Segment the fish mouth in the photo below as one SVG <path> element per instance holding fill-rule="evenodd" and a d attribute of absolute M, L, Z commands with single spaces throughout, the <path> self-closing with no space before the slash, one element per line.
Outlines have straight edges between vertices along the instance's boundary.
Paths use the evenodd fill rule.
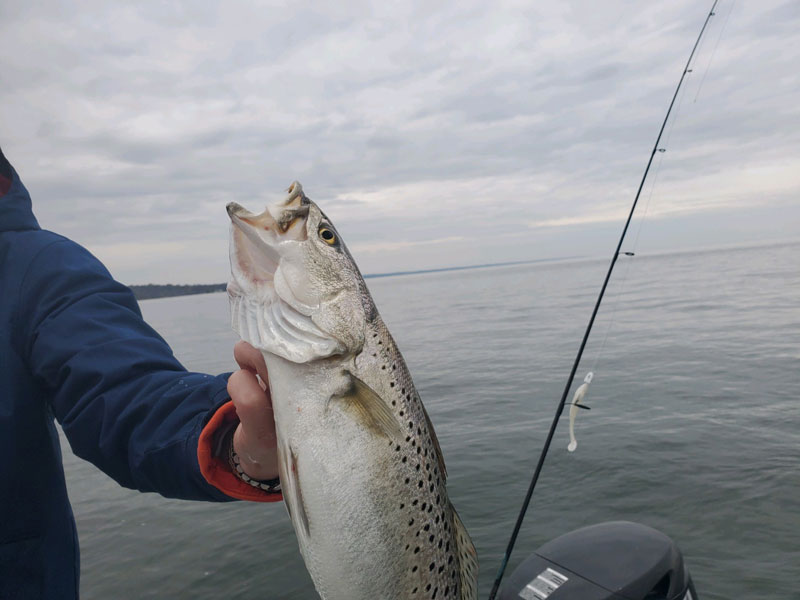
<path fill-rule="evenodd" d="M 283 200 L 275 204 L 267 206 L 264 212 L 257 214 L 251 212 L 234 201 L 225 207 L 234 225 L 243 231 L 258 231 L 271 232 L 272 236 L 266 238 L 276 237 L 301 241 L 308 238 L 304 227 L 306 218 L 309 214 L 310 202 L 303 192 L 302 187 L 298 182 L 293 182 L 287 190 L 288 194 Z"/>
<path fill-rule="evenodd" d="M 287 195 L 283 200 L 269 206 L 261 213 L 253 213 L 234 201 L 225 207 L 232 223 L 231 260 L 234 274 L 240 275 L 250 283 L 257 284 L 272 281 L 281 259 L 281 246 L 287 242 L 301 242 L 307 239 L 306 223 L 309 214 L 310 202 L 303 192 L 302 187 L 298 182 L 294 182 L 287 190 Z"/>

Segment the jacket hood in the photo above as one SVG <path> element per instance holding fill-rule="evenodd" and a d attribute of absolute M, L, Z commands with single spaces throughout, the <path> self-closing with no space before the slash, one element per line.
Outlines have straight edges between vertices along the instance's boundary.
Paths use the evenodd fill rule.
<path fill-rule="evenodd" d="M 0 231 L 39 229 L 39 225 L 32 211 L 31 199 L 29 194 L 15 170 L 7 160 L 0 149 Z"/>

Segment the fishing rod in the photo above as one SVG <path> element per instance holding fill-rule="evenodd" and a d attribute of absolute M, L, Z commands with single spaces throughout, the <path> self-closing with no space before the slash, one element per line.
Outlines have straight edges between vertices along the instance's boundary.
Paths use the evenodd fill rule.
<path fill-rule="evenodd" d="M 626 221 L 595 304 L 561 397 L 544 445 L 540 455 L 501 564 L 488 599 L 494 600 L 506 569 L 534 490 L 538 480 L 560 418 L 563 412 L 570 389 L 612 274 L 620 254 L 630 255 L 630 253 L 621 253 L 622 246 L 656 153 L 665 149 L 659 147 L 661 139 L 686 75 L 691 72 L 690 65 L 708 24 L 715 11 L 718 0 L 714 0 L 692 49 L 670 103 L 650 155 Z"/>

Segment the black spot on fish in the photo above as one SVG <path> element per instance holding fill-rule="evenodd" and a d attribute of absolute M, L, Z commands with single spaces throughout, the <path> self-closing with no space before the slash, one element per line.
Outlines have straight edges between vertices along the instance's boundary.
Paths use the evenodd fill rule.
<path fill-rule="evenodd" d="M 414 524 L 414 520 L 413 518 L 409 521 L 408 525 L 411 526 Z"/>
<path fill-rule="evenodd" d="M 404 456 L 402 458 L 402 463 L 406 463 L 407 462 L 407 458 L 408 457 Z"/>
<path fill-rule="evenodd" d="M 413 566 L 411 570 L 412 572 L 416 572 L 418 568 L 416 565 L 414 566 Z"/>
<path fill-rule="evenodd" d="M 393 387 L 391 388 L 395 387 L 395 383 L 394 382 L 390 382 L 390 387 Z"/>
<path fill-rule="evenodd" d="M 420 549 L 420 548 L 418 545 L 414 550 L 414 554 L 415 554 L 419 553 Z"/>
<path fill-rule="evenodd" d="M 434 567 L 435 569 L 435 564 L 433 561 L 429 566 L 429 571 L 433 571 Z"/>

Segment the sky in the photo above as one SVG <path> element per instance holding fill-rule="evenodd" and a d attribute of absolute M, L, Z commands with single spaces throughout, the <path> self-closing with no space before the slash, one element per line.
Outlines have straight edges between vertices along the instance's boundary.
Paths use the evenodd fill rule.
<path fill-rule="evenodd" d="M 567 256 L 611 257 L 672 94 L 712 2 L 684 0 L 654 2 L 565 0 L 422 2 L 135 2 L 21 2 L 0 2 L 0 145 L 29 189 L 40 224 L 90 248 L 123 283 L 213 283 L 227 280 L 229 222 L 223 207 L 233 200 L 255 211 L 280 198 L 293 179 L 328 213 L 365 274 Z M 667 126 L 625 248 L 642 253 L 791 240 L 800 237 L 800 6 L 795 0 L 720 0 Z"/>

